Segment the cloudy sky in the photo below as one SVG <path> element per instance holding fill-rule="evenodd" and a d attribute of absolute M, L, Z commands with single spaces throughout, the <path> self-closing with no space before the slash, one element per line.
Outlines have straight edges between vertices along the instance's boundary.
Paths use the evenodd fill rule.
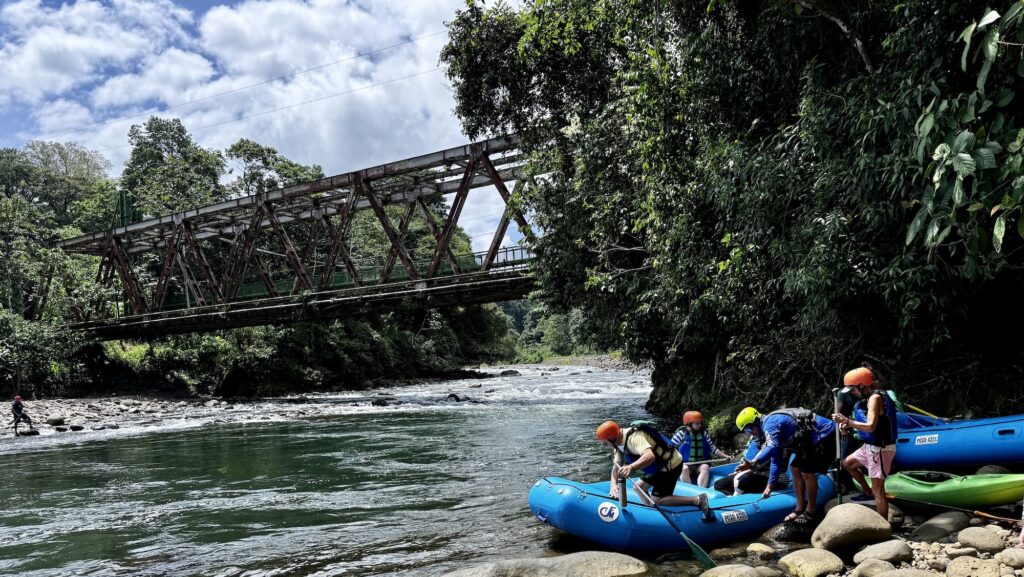
<path fill-rule="evenodd" d="M 76 141 L 109 157 L 117 174 L 130 151 L 126 136 L 130 124 L 143 122 L 149 114 L 180 118 L 201 146 L 222 149 L 243 137 L 274 147 L 294 161 L 320 164 L 329 175 L 468 143 L 453 113 L 454 100 L 437 55 L 447 39 L 444 25 L 465 0 L 250 0 L 218 3 L 195 0 L 0 0 L 0 147 L 21 147 L 27 140 Z M 471 193 L 461 221 L 478 250 L 485 250 L 501 213 L 501 200 L 491 188 Z"/>

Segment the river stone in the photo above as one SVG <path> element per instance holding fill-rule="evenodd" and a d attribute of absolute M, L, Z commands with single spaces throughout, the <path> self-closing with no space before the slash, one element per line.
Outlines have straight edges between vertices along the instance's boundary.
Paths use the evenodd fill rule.
<path fill-rule="evenodd" d="M 64 417 L 57 415 L 51 415 L 46 418 L 46 423 L 51 426 L 60 426 L 64 424 Z"/>
<path fill-rule="evenodd" d="M 973 557 L 960 557 L 951 561 L 947 567 L 946 572 L 946 577 L 1000 577 L 1000 562 L 993 560 L 984 560 Z"/>
<path fill-rule="evenodd" d="M 779 542 L 802 543 L 809 543 L 814 529 L 811 524 L 784 523 L 780 523 L 763 534 L 762 538 L 765 539 Z"/>
<path fill-rule="evenodd" d="M 886 561 L 895 564 L 905 561 L 909 562 L 913 560 L 913 552 L 909 545 L 905 542 L 897 539 L 884 542 L 869 546 L 857 553 L 853 558 L 854 562 L 858 564 L 870 559 L 876 559 Z"/>
<path fill-rule="evenodd" d="M 18 433 L 19 436 L 36 436 L 40 434 L 39 429 L 29 429 L 27 430 L 19 430 Z"/>
<path fill-rule="evenodd" d="M 79 424 L 74 424 L 69 427 L 71 431 L 80 431 L 84 430 L 84 426 Z"/>
<path fill-rule="evenodd" d="M 881 573 L 888 571 L 893 571 L 896 567 L 891 563 L 878 559 L 868 559 L 862 562 L 850 573 L 850 577 L 874 577 Z"/>
<path fill-rule="evenodd" d="M 621 577 L 645 574 L 648 569 L 647 563 L 619 553 L 587 551 L 554 557 L 535 559 L 511 559 L 482 564 L 448 573 L 443 577 Z"/>
<path fill-rule="evenodd" d="M 776 552 L 773 548 L 763 543 L 754 542 L 749 544 L 746 550 L 747 553 L 761 559 L 769 559 L 775 556 Z"/>
<path fill-rule="evenodd" d="M 957 535 L 957 540 L 965 547 L 971 547 L 976 549 L 982 553 L 996 553 L 1005 549 L 1005 542 L 1000 536 L 986 528 L 970 527 L 960 531 Z"/>
<path fill-rule="evenodd" d="M 509 369 L 507 370 L 503 370 L 500 374 L 500 376 L 521 376 L 521 373 L 518 371 L 513 369 Z"/>
<path fill-rule="evenodd" d="M 949 546 L 944 551 L 945 555 L 951 559 L 954 559 L 960 557 L 967 556 L 978 557 L 978 550 L 972 547 L 959 547 Z"/>
<path fill-rule="evenodd" d="M 813 533 L 811 542 L 814 547 L 831 551 L 890 539 L 892 532 L 892 526 L 875 511 L 859 505 L 850 503 L 838 505 L 831 510 Z"/>
<path fill-rule="evenodd" d="M 944 572 L 948 566 L 950 559 L 943 557 L 942 558 L 928 559 L 926 563 L 928 567 L 937 571 Z"/>
<path fill-rule="evenodd" d="M 906 569 L 898 569 L 877 574 L 875 577 L 935 577 L 937 573 L 918 569 L 908 568 Z"/>
<path fill-rule="evenodd" d="M 988 474 L 1010 474 L 1011 472 L 1008 468 L 998 465 L 986 465 L 981 467 L 977 470 L 975 474 L 979 475 Z"/>
<path fill-rule="evenodd" d="M 760 566 L 755 568 L 760 577 L 783 577 L 784 573 L 776 569 L 770 567 L 764 566 Z"/>
<path fill-rule="evenodd" d="M 1010 548 L 1000 552 L 995 557 L 996 560 L 1003 564 L 1011 567 L 1014 569 L 1020 569 L 1024 568 L 1024 550 L 1016 548 Z"/>
<path fill-rule="evenodd" d="M 761 577 L 759 572 L 755 568 L 740 564 L 730 564 L 715 567 L 700 574 L 700 577 Z"/>
<path fill-rule="evenodd" d="M 63 426 L 58 426 L 54 427 L 55 431 L 60 432 L 67 432 L 68 430 L 68 428 Z"/>
<path fill-rule="evenodd" d="M 919 526 L 912 534 L 912 539 L 918 541 L 923 541 L 932 542 L 937 541 L 966 528 L 970 525 L 970 518 L 967 514 L 956 511 L 950 511 L 939 514 L 933 517 Z"/>
<path fill-rule="evenodd" d="M 797 551 L 789 554 L 781 558 L 778 563 L 779 568 L 788 575 L 795 577 L 820 577 L 833 573 L 837 573 L 843 570 L 844 564 L 840 558 L 827 550 L 810 548 Z"/>
<path fill-rule="evenodd" d="M 738 557 L 745 556 L 747 551 L 745 548 L 735 547 L 727 547 L 723 548 L 712 549 L 708 554 L 712 559 L 716 561 L 730 559 Z"/>

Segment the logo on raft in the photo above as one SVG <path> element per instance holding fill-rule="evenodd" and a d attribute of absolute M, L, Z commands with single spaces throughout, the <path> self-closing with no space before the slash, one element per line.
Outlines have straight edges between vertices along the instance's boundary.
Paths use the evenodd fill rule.
<path fill-rule="evenodd" d="M 917 436 L 915 439 L 915 445 L 933 445 L 938 444 L 939 440 L 939 434 L 930 434 L 932 435 Z"/>
<path fill-rule="evenodd" d="M 604 502 L 599 505 L 598 510 L 598 514 L 602 521 L 610 523 L 616 521 L 619 515 L 619 509 L 616 504 L 609 502 Z"/>

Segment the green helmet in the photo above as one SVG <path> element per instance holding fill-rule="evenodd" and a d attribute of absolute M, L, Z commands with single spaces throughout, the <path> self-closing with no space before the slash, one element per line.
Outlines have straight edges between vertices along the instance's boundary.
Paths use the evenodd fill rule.
<path fill-rule="evenodd" d="M 759 411 L 752 407 L 747 407 L 740 411 L 736 419 L 736 425 L 741 431 L 753 423 L 758 422 L 762 415 Z"/>

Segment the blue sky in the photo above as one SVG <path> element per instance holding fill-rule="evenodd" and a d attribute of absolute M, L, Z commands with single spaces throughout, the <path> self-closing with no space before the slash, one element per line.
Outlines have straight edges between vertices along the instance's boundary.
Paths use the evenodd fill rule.
<path fill-rule="evenodd" d="M 129 152 L 127 130 L 150 114 L 180 118 L 201 145 L 221 149 L 244 137 L 274 147 L 297 162 L 321 164 L 329 175 L 467 143 L 452 112 L 455 103 L 437 56 L 446 39 L 444 24 L 465 0 L 270 0 L 227 2 L 188 0 L 77 0 L 73 1 L 7 0 L 0 7 L 0 146 L 19 147 L 29 140 L 75 141 L 107 156 L 118 174 Z M 502 206 L 495 191 L 484 190 L 471 194 L 462 219 L 476 249 L 486 249 Z"/>

